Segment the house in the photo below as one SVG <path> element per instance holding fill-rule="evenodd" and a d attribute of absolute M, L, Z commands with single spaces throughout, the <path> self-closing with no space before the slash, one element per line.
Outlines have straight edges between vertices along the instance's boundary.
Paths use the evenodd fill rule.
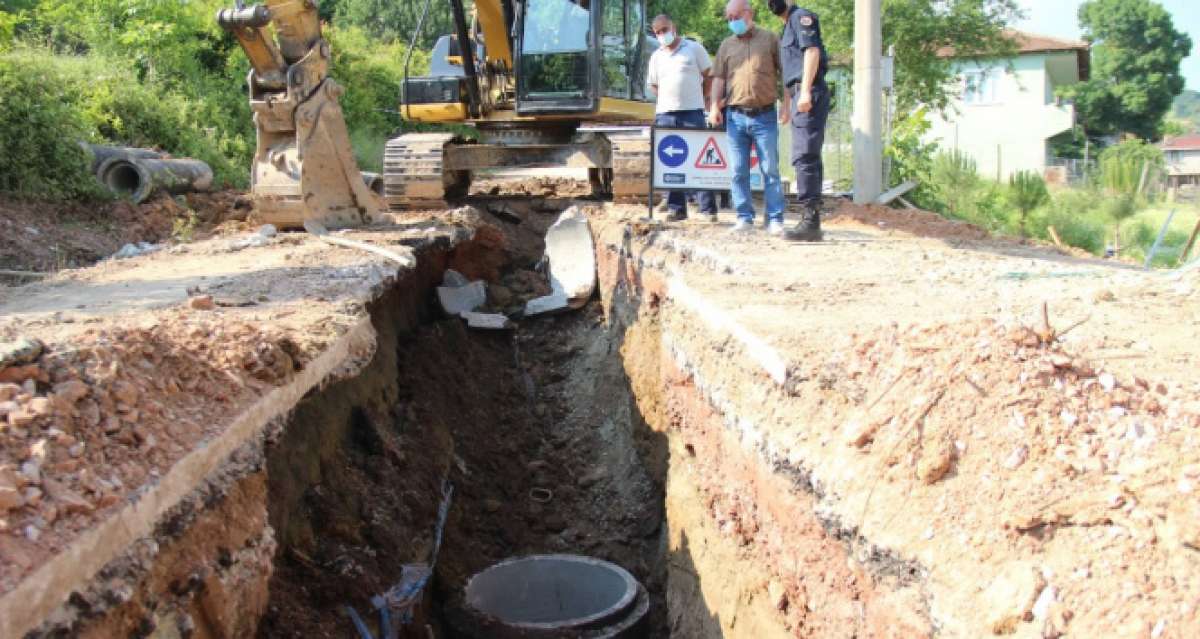
<path fill-rule="evenodd" d="M 1056 97 L 1057 88 L 1087 80 L 1090 69 L 1090 52 L 1088 43 L 1061 39 L 1010 30 L 1008 35 L 1018 47 L 1015 57 L 1007 59 L 956 59 L 953 64 L 959 91 L 944 114 L 931 116 L 931 129 L 926 135 L 926 141 L 936 141 L 943 151 L 958 150 L 974 159 L 981 175 L 1002 181 L 1015 172 L 1029 170 L 1044 174 L 1051 165 L 1050 139 L 1071 130 L 1076 124 L 1074 106 Z M 953 58 L 953 50 L 943 50 L 942 55 Z"/>
<path fill-rule="evenodd" d="M 1168 189 L 1177 189 L 1181 187 L 1200 187 L 1200 135 L 1188 135 L 1165 140 L 1160 146 L 1165 155 Z"/>

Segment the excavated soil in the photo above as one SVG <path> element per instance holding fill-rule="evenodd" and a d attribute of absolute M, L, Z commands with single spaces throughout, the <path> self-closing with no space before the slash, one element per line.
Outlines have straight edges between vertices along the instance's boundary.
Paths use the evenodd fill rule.
<path fill-rule="evenodd" d="M 138 206 L 122 200 L 103 203 L 67 203 L 34 201 L 0 197 L 0 270 L 46 273 L 89 266 L 112 255 L 126 244 L 144 242 L 154 244 L 176 237 L 189 240 L 208 238 L 213 229 L 227 222 L 245 220 L 251 204 L 242 194 L 234 192 L 188 194 L 177 198 L 161 196 Z M 0 284 L 16 281 L 14 277 L 0 275 Z"/>

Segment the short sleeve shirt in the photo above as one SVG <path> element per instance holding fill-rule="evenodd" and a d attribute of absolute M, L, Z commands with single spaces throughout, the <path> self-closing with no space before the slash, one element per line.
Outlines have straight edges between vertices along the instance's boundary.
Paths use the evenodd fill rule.
<path fill-rule="evenodd" d="M 784 85 L 789 86 L 803 82 L 805 51 L 809 48 L 816 47 L 820 49 L 820 66 L 814 84 L 821 84 L 828 69 L 828 57 L 822 38 L 819 18 L 815 13 L 795 6 L 788 15 L 781 41 L 781 54 Z"/>
<path fill-rule="evenodd" d="M 706 107 L 703 92 L 703 74 L 712 69 L 712 61 L 703 46 L 691 40 L 681 39 L 680 43 L 674 50 L 662 47 L 655 51 L 650 58 L 647 83 L 657 87 L 656 113 L 680 111 L 702 110 Z"/>
<path fill-rule="evenodd" d="M 719 49 L 714 67 L 714 76 L 725 80 L 727 89 L 727 105 L 748 108 L 759 108 L 773 105 L 778 98 L 778 89 L 782 71 L 779 38 L 769 31 L 756 26 L 748 37 L 731 36 L 724 41 Z"/>

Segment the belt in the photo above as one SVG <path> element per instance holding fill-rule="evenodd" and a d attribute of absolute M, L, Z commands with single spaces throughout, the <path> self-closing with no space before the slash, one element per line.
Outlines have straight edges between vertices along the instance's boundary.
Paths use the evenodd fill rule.
<path fill-rule="evenodd" d="M 728 107 L 732 110 L 747 116 L 752 117 L 760 115 L 768 112 L 774 110 L 775 106 L 773 103 L 772 105 L 760 107 L 745 107 L 734 105 Z"/>

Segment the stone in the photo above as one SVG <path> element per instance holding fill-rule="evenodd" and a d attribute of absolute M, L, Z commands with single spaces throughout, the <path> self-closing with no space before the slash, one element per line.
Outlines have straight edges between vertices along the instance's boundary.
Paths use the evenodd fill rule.
<path fill-rule="evenodd" d="M 19 385 L 10 383 L 4 383 L 0 385 L 0 402 L 10 401 L 17 397 L 23 391 Z"/>
<path fill-rule="evenodd" d="M 494 285 L 489 288 L 489 293 L 492 303 L 497 307 L 503 308 L 512 304 L 514 300 L 514 294 L 509 288 L 501 285 Z"/>
<path fill-rule="evenodd" d="M 19 474 L 24 484 L 40 484 L 42 480 L 40 464 L 33 459 L 22 464 L 19 471 Z"/>
<path fill-rule="evenodd" d="M 525 307 L 524 314 L 527 317 L 557 313 L 571 310 L 571 306 L 569 298 L 563 294 L 555 293 L 553 294 L 533 299 L 527 302 Z"/>
<path fill-rule="evenodd" d="M 93 505 L 80 495 L 64 485 L 52 479 L 47 479 L 42 483 L 46 493 L 59 506 L 65 508 L 66 512 L 90 513 L 93 509 Z"/>
<path fill-rule="evenodd" d="M 952 467 L 955 454 L 955 450 L 952 443 L 943 439 L 926 448 L 917 465 L 917 476 L 926 484 L 936 483 L 948 473 Z"/>
<path fill-rule="evenodd" d="M 31 425 L 36 421 L 36 415 L 27 409 L 23 408 L 18 409 L 7 414 L 7 418 L 10 425 L 15 428 L 26 428 Z"/>
<path fill-rule="evenodd" d="M 45 417 L 53 414 L 53 403 L 48 397 L 36 397 L 29 402 L 28 411 L 37 417 Z"/>
<path fill-rule="evenodd" d="M 467 321 L 468 327 L 483 330 L 510 330 L 515 328 L 515 325 L 509 318 L 502 314 L 488 314 L 472 312 L 461 313 L 462 318 Z"/>
<path fill-rule="evenodd" d="M 275 237 L 278 233 L 278 229 L 274 225 L 270 224 L 265 224 L 258 229 L 257 233 L 261 236 L 267 238 L 271 238 Z"/>
<path fill-rule="evenodd" d="M 54 397 L 62 405 L 70 407 L 74 407 L 76 403 L 88 396 L 90 392 L 90 387 L 85 383 L 79 380 L 70 380 L 55 385 L 53 388 Z"/>
<path fill-rule="evenodd" d="M 3 515 L 9 511 L 20 508 L 25 505 L 25 500 L 20 491 L 14 487 L 0 486 L 0 515 Z"/>
<path fill-rule="evenodd" d="M 453 269 L 447 269 L 444 274 L 442 286 L 449 288 L 459 288 L 467 286 L 471 284 L 469 279 L 459 272 Z"/>
<path fill-rule="evenodd" d="M 7 415 L 20 409 L 20 405 L 14 401 L 0 401 L 0 419 L 4 419 Z"/>
<path fill-rule="evenodd" d="M 438 287 L 437 292 L 439 302 L 446 314 L 452 317 L 474 311 L 487 303 L 487 284 L 481 280 L 462 287 Z"/>
<path fill-rule="evenodd" d="M 1021 623 L 1031 621 L 1033 607 L 1045 585 L 1043 577 L 1031 562 L 1015 561 L 1004 565 L 983 594 L 983 601 L 987 630 L 996 635 L 1013 634 Z"/>
<path fill-rule="evenodd" d="M 39 366 L 35 364 L 31 364 L 23 366 L 12 366 L 5 368 L 0 368 L 0 383 L 21 384 L 31 381 L 49 382 L 49 375 Z"/>
<path fill-rule="evenodd" d="M 1105 391 L 1110 393 L 1116 388 L 1116 381 L 1114 376 L 1110 373 L 1103 373 L 1099 375 L 1098 381 Z"/>
<path fill-rule="evenodd" d="M 39 340 L 27 338 L 19 338 L 12 341 L 0 342 L 0 369 L 8 367 L 25 365 L 35 363 L 45 350 L 45 345 Z"/>
<path fill-rule="evenodd" d="M 84 400 L 78 404 L 78 410 L 80 418 L 85 425 L 89 427 L 95 427 L 99 425 L 101 420 L 101 414 L 99 406 L 96 402 L 89 400 Z"/>
<path fill-rule="evenodd" d="M 188 299 L 188 307 L 194 310 L 210 311 L 216 309 L 215 301 L 211 295 L 199 295 Z"/>
<path fill-rule="evenodd" d="M 44 494 L 42 490 L 36 487 L 31 486 L 24 489 L 23 497 L 26 503 L 32 506 L 37 506 L 42 502 L 43 494 Z"/>
<path fill-rule="evenodd" d="M 140 394 L 136 386 L 130 383 L 122 381 L 118 381 L 113 387 L 113 397 L 119 402 L 131 407 L 136 405 Z"/>

